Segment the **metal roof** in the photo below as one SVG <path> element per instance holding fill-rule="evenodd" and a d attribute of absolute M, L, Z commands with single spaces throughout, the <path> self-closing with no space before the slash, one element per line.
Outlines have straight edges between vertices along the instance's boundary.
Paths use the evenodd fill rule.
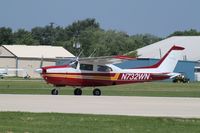
<path fill-rule="evenodd" d="M 174 36 L 161 41 L 155 43 L 144 47 L 139 49 L 137 49 L 138 54 L 140 58 L 153 58 L 158 59 L 164 55 L 173 45 L 181 46 L 185 48 L 185 50 L 184 50 L 181 58 L 182 60 L 199 61 L 200 59 L 200 36 Z"/>
<path fill-rule="evenodd" d="M 11 52 L 11 53 L 20 58 L 41 58 L 41 57 L 45 58 L 49 58 L 64 57 L 73 57 L 75 56 L 68 51 L 62 47 L 58 46 L 36 46 L 20 45 L 4 45 L 2 46 Z"/>

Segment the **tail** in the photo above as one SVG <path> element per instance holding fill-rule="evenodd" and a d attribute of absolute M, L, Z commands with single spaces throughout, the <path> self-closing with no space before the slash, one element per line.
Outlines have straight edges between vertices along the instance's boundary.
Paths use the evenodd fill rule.
<path fill-rule="evenodd" d="M 177 64 L 179 58 L 180 58 L 182 51 L 182 50 L 186 49 L 184 48 L 179 46 L 175 46 L 175 44 L 159 61 L 155 64 L 151 66 L 143 67 L 141 68 L 155 68 L 157 71 L 162 72 L 173 72 Z"/>

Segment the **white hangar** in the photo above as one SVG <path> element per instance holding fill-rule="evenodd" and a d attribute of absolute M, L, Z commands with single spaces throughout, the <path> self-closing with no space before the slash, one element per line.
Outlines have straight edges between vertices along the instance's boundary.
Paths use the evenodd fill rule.
<path fill-rule="evenodd" d="M 41 76 L 35 72 L 35 69 L 40 67 L 41 62 L 41 58 L 43 58 L 43 66 L 55 65 L 55 61 L 59 58 L 73 57 L 75 56 L 62 47 L 58 46 L 38 46 L 18 45 L 3 45 L 1 46 L 0 47 L 0 68 L 9 69 L 22 69 L 25 71 L 17 71 L 9 72 L 8 70 L 8 74 L 10 75 L 22 77 L 26 74 L 27 74 L 32 78 L 37 78 Z"/>
<path fill-rule="evenodd" d="M 140 58 L 152 58 L 159 59 L 174 45 L 176 45 L 184 47 L 185 49 L 183 52 L 183 54 L 181 60 L 198 61 L 200 61 L 200 36 L 174 36 L 152 44 L 136 50 Z"/>

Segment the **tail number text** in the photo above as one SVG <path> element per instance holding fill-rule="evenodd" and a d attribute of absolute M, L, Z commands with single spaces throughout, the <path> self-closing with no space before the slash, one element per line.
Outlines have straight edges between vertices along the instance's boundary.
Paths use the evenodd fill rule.
<path fill-rule="evenodd" d="M 121 80 L 149 80 L 150 76 L 150 74 L 148 73 L 123 73 L 121 77 Z"/>

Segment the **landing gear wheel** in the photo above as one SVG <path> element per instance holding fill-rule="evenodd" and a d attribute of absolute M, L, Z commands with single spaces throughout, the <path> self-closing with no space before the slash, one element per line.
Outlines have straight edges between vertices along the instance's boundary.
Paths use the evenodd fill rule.
<path fill-rule="evenodd" d="M 74 91 L 74 95 L 82 95 L 82 90 L 80 88 L 76 88 Z"/>
<path fill-rule="evenodd" d="M 53 89 L 51 92 L 52 95 L 58 95 L 58 90 L 57 89 Z"/>
<path fill-rule="evenodd" d="M 93 95 L 96 96 L 100 96 L 101 94 L 101 90 L 97 88 L 93 90 Z"/>

